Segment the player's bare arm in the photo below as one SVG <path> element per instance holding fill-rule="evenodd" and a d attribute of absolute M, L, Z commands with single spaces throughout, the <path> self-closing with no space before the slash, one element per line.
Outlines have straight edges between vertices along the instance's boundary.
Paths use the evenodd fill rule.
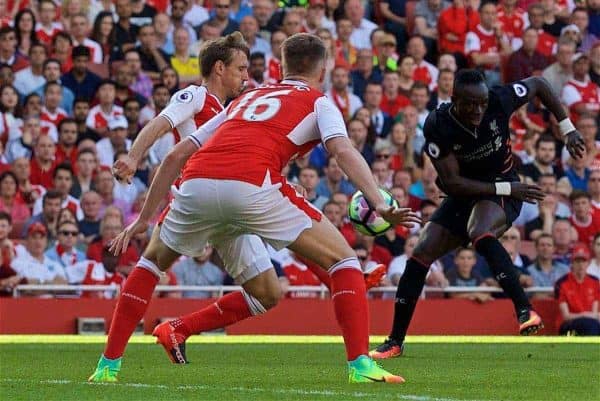
<path fill-rule="evenodd" d="M 420 218 L 409 209 L 398 208 L 390 207 L 385 201 L 379 192 L 377 185 L 374 180 L 371 172 L 366 162 L 362 156 L 352 145 L 350 141 L 347 137 L 340 136 L 329 139 L 325 144 L 328 152 L 335 157 L 341 169 L 351 180 L 359 190 L 361 190 L 371 205 L 375 205 L 375 209 L 384 219 L 392 224 L 412 227 L 412 223 L 420 223 Z"/>
<path fill-rule="evenodd" d="M 150 221 L 157 209 L 160 203 L 166 196 L 173 182 L 179 175 L 185 163 L 192 154 L 198 150 L 198 144 L 193 140 L 188 138 L 175 146 L 167 155 L 159 167 L 149 189 L 148 194 L 141 211 L 136 220 L 132 223 L 111 242 L 110 252 L 117 255 L 125 252 L 132 237 L 148 229 Z"/>
<path fill-rule="evenodd" d="M 539 97 L 542 103 L 556 118 L 559 123 L 560 132 L 566 137 L 566 147 L 572 157 L 577 158 L 583 157 L 585 150 L 584 142 L 580 133 L 575 128 L 571 122 L 557 95 L 553 91 L 550 85 L 546 79 L 542 77 L 530 77 L 523 81 L 529 89 L 528 99 L 532 100 L 535 96 Z"/>
<path fill-rule="evenodd" d="M 130 150 L 126 156 L 116 161 L 113 166 L 113 174 L 117 180 L 130 183 L 133 176 L 143 156 L 150 147 L 161 137 L 171 130 L 172 128 L 167 118 L 159 115 L 148 123 L 140 132 L 136 138 Z"/>
<path fill-rule="evenodd" d="M 543 199 L 545 195 L 539 187 L 535 185 L 531 185 L 519 182 L 503 183 L 497 183 L 485 182 L 466 178 L 460 175 L 459 165 L 455 155 L 450 151 L 447 156 L 440 159 L 432 159 L 432 163 L 437 171 L 442 191 L 451 196 L 456 197 L 469 197 L 487 195 L 503 195 L 510 196 L 516 199 L 532 203 Z M 509 188 L 504 188 L 502 184 L 508 184 Z"/>

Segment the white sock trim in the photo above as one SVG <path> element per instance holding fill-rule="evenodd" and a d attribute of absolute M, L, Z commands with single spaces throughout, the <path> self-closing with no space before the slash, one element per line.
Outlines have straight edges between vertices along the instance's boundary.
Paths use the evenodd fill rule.
<path fill-rule="evenodd" d="M 151 261 L 143 257 L 140 257 L 139 261 L 137 262 L 136 266 L 143 268 L 149 271 L 155 275 L 156 277 L 160 279 L 164 274 L 164 273 L 160 271 L 156 264 L 155 264 Z"/>
<path fill-rule="evenodd" d="M 348 268 L 352 269 L 356 269 L 362 273 L 362 269 L 359 260 L 355 257 L 350 257 L 341 260 L 333 265 L 328 269 L 328 272 L 330 276 L 339 270 Z"/>
<path fill-rule="evenodd" d="M 246 291 L 242 289 L 241 291 L 244 298 L 251 312 L 254 316 L 266 313 L 266 308 L 261 304 L 259 300 L 254 297 L 246 292 Z"/>

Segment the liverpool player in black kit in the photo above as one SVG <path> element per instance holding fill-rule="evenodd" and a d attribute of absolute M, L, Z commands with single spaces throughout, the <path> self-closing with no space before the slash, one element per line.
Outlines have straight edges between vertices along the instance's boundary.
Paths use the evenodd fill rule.
<path fill-rule="evenodd" d="M 523 202 L 535 202 L 543 199 L 544 194 L 538 186 L 521 183 L 516 173 L 511 149 L 508 122 L 513 111 L 537 96 L 558 121 L 561 132 L 566 138 L 567 149 L 573 157 L 582 157 L 584 149 L 583 141 L 566 114 L 557 97 L 543 78 L 534 77 L 488 90 L 482 75 L 476 70 L 463 70 L 457 73 L 454 84 L 452 103 L 442 105 L 428 116 L 424 126 L 425 150 L 438 173 L 437 184 L 447 196 L 423 230 L 412 256 L 409 260 L 397 288 L 393 327 L 389 338 L 369 355 L 382 359 L 401 355 L 405 336 L 430 265 L 445 254 L 469 242 L 485 258 L 498 282 L 514 303 L 521 335 L 534 334 L 544 326 L 538 314 L 533 310 L 518 280 L 518 272 L 513 266 L 511 259 L 497 238 L 508 229 L 519 214 Z"/>

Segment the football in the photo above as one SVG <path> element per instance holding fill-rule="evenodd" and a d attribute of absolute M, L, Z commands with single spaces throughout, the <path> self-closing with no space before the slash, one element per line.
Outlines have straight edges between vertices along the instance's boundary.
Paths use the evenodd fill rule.
<path fill-rule="evenodd" d="M 375 236 L 385 233 L 391 226 L 388 222 L 383 219 L 369 204 L 361 191 L 357 191 L 352 197 L 348 207 L 348 216 L 354 227 L 361 233 L 366 235 Z M 380 188 L 379 190 L 386 202 L 391 206 L 399 207 L 398 203 L 389 192 Z"/>

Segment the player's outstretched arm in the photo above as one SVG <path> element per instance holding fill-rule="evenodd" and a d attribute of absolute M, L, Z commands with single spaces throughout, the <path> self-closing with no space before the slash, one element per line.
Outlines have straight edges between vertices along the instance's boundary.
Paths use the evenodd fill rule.
<path fill-rule="evenodd" d="M 130 150 L 126 156 L 116 161 L 113 166 L 113 174 L 117 180 L 130 183 L 136 171 L 139 164 L 147 150 L 156 142 L 156 140 L 166 134 L 172 128 L 168 120 L 164 117 L 159 115 L 146 124 L 137 136 Z"/>
<path fill-rule="evenodd" d="M 149 223 L 156 211 L 161 201 L 167 194 L 173 182 L 179 175 L 184 165 L 191 155 L 198 150 L 198 144 L 191 137 L 176 145 L 167 155 L 159 167 L 149 189 L 148 194 L 141 211 L 135 221 L 116 237 L 111 244 L 110 251 L 116 255 L 120 254 L 125 252 L 132 237 L 148 228 Z"/>
<path fill-rule="evenodd" d="M 466 197 L 486 195 L 494 195 L 509 196 L 524 201 L 532 203 L 543 199 L 545 195 L 540 188 L 536 186 L 518 182 L 496 182 L 498 183 L 485 182 L 466 178 L 460 175 L 459 164 L 454 154 L 450 151 L 446 156 L 440 159 L 436 159 L 432 158 L 432 162 L 438 174 L 439 179 L 441 183 L 441 189 L 447 194 L 454 197 Z"/>
<path fill-rule="evenodd" d="M 364 195 L 371 205 L 374 205 L 377 212 L 388 222 L 395 225 L 400 224 L 408 227 L 412 227 L 412 223 L 420 223 L 420 218 L 408 209 L 390 207 L 381 196 L 370 169 L 362 156 L 352 145 L 349 139 L 345 136 L 338 136 L 327 140 L 325 144 L 329 153 L 335 157 L 340 167 L 358 189 L 362 191 Z"/>
<path fill-rule="evenodd" d="M 559 128 L 561 132 L 566 138 L 566 143 L 567 149 L 572 157 L 577 158 L 582 158 L 585 151 L 585 145 L 580 133 L 576 129 L 570 120 L 557 95 L 553 92 L 552 88 L 546 79 L 542 77 L 531 77 L 523 80 L 529 89 L 528 100 L 532 100 L 535 96 L 539 97 L 542 103 L 556 118 L 559 123 Z"/>

